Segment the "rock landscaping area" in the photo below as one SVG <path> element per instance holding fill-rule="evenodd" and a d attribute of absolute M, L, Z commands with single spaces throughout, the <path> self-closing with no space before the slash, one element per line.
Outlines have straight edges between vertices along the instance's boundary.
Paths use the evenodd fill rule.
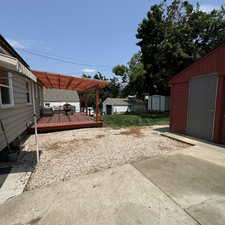
<path fill-rule="evenodd" d="M 131 127 L 127 128 L 114 129 L 110 128 L 94 128 L 47 133 L 43 134 L 39 134 L 39 142 L 41 153 L 40 162 L 36 167 L 33 172 L 26 188 L 26 190 L 30 190 L 50 184 L 54 182 L 91 173 L 124 164 L 141 160 L 147 158 L 189 147 L 189 145 L 161 136 L 157 130 L 152 127 Z M 25 141 L 26 151 L 31 152 L 35 152 L 35 139 L 33 134 Z"/>

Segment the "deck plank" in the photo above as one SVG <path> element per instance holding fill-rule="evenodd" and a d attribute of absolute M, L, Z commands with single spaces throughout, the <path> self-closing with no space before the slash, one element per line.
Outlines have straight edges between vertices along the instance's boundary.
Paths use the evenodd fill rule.
<path fill-rule="evenodd" d="M 68 116 L 63 113 L 57 113 L 52 116 L 47 116 L 41 117 L 38 121 L 37 127 L 39 132 L 55 131 L 59 130 L 74 129 L 81 128 L 98 127 L 102 127 L 103 123 L 104 122 L 100 121 L 96 122 L 94 118 L 86 115 L 85 113 L 76 113 L 72 115 L 68 115 Z M 34 132 L 34 126 L 33 126 L 29 128 L 28 127 L 28 132 Z"/>

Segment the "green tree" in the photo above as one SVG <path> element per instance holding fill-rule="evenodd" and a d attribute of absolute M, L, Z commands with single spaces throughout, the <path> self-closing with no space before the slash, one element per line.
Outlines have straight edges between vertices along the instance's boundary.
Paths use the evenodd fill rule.
<path fill-rule="evenodd" d="M 129 95 L 137 95 L 138 97 L 142 97 L 143 95 L 144 76 L 144 72 L 145 73 L 143 64 L 141 60 L 142 59 L 141 54 L 139 51 L 138 53 L 134 54 L 130 61 L 128 62 L 126 66 L 124 65 L 117 65 L 117 66 L 113 68 L 113 72 L 118 76 L 121 76 L 122 78 L 123 83 L 125 83 L 125 85 L 122 90 L 121 93 L 122 97 L 125 97 Z"/>
<path fill-rule="evenodd" d="M 108 79 L 106 76 L 99 72 L 98 72 L 92 77 L 89 75 L 84 74 L 84 75 L 81 76 L 85 78 L 90 78 L 100 80 L 107 81 L 111 82 L 105 87 L 100 89 L 100 103 L 101 103 L 108 97 L 112 97 L 114 98 L 119 96 L 120 94 L 121 85 L 118 78 L 115 77 L 113 78 Z M 87 105 L 90 106 L 95 107 L 96 100 L 95 91 L 96 90 L 88 90 L 83 93 L 84 97 L 85 95 L 87 100 Z"/>
<path fill-rule="evenodd" d="M 82 74 L 82 76 L 80 77 L 85 78 L 89 78 L 90 80 L 91 76 L 92 75 L 86 74 Z"/>
<path fill-rule="evenodd" d="M 123 83 L 126 83 L 128 78 L 128 67 L 124 65 L 119 65 L 115 66 L 112 70 L 112 72 L 116 75 L 121 77 Z"/>
<path fill-rule="evenodd" d="M 178 0 L 173 1 L 170 5 L 167 5 L 167 0 L 162 1 L 164 2 L 152 6 L 146 17 L 138 27 L 137 37 L 139 41 L 137 44 L 141 49 L 143 63 L 145 72 L 144 74 L 143 91 L 148 92 L 151 94 L 169 94 L 169 89 L 168 82 L 172 77 L 194 62 L 208 53 L 213 49 L 217 47 L 225 41 L 225 11 L 223 7 L 208 13 L 201 11 L 199 5 L 195 7 L 186 1 Z"/>
<path fill-rule="evenodd" d="M 136 95 L 140 98 L 142 98 L 144 93 L 143 94 L 144 78 L 145 71 L 144 70 L 144 66 L 141 60 L 142 58 L 142 56 L 140 52 L 135 54 L 134 54 L 130 61 L 128 63 L 128 84 L 124 87 L 123 92 L 122 92 L 124 96 L 131 95 Z"/>
<path fill-rule="evenodd" d="M 102 73 L 98 72 L 93 76 L 93 79 L 102 80 L 103 81 L 107 81 L 108 79 L 107 80 L 106 75 L 105 77 Z"/>
<path fill-rule="evenodd" d="M 120 97 L 121 93 L 121 84 L 118 78 L 116 77 L 112 77 L 114 78 L 110 78 L 110 84 L 106 87 L 104 89 L 105 93 L 104 100 L 108 97 L 115 98 Z"/>

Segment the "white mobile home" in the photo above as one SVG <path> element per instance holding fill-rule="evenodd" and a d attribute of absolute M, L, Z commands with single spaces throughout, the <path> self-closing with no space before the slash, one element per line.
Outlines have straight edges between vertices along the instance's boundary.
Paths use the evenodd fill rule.
<path fill-rule="evenodd" d="M 43 89 L 42 85 L 38 82 L 36 77 L 31 71 L 28 65 L 12 47 L 0 34 L 0 151 L 5 148 L 8 144 L 12 142 L 25 132 L 28 127 L 33 123 L 33 117 L 35 110 L 39 118 L 40 107 L 42 106 L 43 96 Z"/>
<path fill-rule="evenodd" d="M 109 114 L 107 115 L 114 114 L 118 114 L 123 113 L 130 112 L 130 105 L 127 98 L 107 98 L 103 103 L 103 114 Z"/>
<path fill-rule="evenodd" d="M 61 110 L 64 104 L 69 104 L 75 107 L 75 112 L 80 112 L 80 100 L 77 91 L 70 90 L 56 89 L 52 89 L 44 88 L 43 94 L 44 96 L 44 104 L 45 106 L 53 108 L 53 110 Z"/>

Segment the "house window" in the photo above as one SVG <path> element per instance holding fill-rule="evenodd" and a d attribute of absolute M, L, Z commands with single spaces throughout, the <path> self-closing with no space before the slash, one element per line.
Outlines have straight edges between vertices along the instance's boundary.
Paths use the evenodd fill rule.
<path fill-rule="evenodd" d="M 12 106 L 14 104 L 13 93 L 12 81 L 12 77 L 11 73 L 0 71 L 0 106 Z"/>
<path fill-rule="evenodd" d="M 31 83 L 28 81 L 26 81 L 26 101 L 28 104 L 31 103 Z"/>

